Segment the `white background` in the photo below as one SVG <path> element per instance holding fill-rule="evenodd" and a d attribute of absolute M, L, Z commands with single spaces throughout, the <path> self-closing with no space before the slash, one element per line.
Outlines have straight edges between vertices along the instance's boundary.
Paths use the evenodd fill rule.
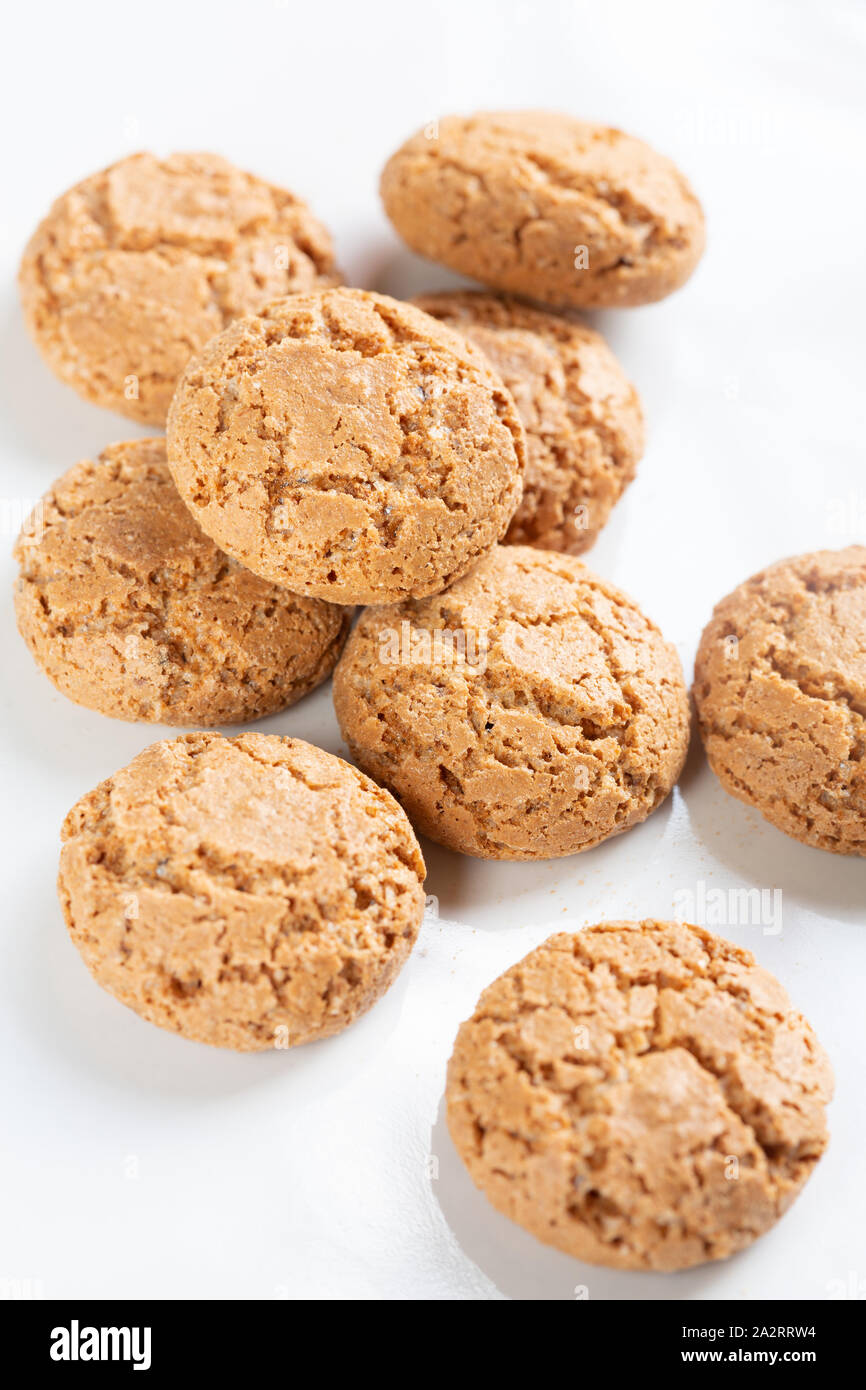
<path fill-rule="evenodd" d="M 304 195 L 333 230 L 348 281 L 402 295 L 455 282 L 402 250 L 379 209 L 376 178 L 387 155 L 415 128 L 448 111 L 545 105 L 624 127 L 676 158 L 691 178 L 708 212 L 709 251 L 690 285 L 660 306 L 597 316 L 645 399 L 650 444 L 635 481 L 589 560 L 601 573 L 631 591 L 680 648 L 689 678 L 696 641 L 715 601 L 750 573 L 783 555 L 866 540 L 864 437 L 864 7 L 845 3 L 503 3 L 274 4 L 267 0 L 20 5 L 4 21 L 8 66 L 0 94 L 5 168 L 0 254 L 0 417 L 4 511 L 2 620 L 4 777 L 0 1145 L 0 1290 L 59 1296 L 435 1299 L 570 1298 L 585 1284 L 591 1298 L 819 1298 L 854 1292 L 865 1276 L 863 1159 L 866 864 L 798 846 L 723 794 L 695 745 L 679 789 L 645 825 L 582 857 L 530 866 L 482 864 L 428 846 L 429 890 L 441 903 L 397 985 L 375 1011 L 338 1038 L 291 1052 L 241 1057 L 185 1042 L 147 1025 L 96 988 L 68 942 L 54 894 L 59 824 L 72 802 L 165 731 L 114 722 L 69 704 L 36 670 L 13 626 L 10 517 L 75 461 L 137 432 L 134 425 L 82 403 L 44 369 L 22 328 L 13 276 L 25 240 L 54 197 L 77 179 L 133 150 L 211 149 Z M 745 925 L 724 928 L 778 974 L 831 1053 L 838 1079 L 830 1150 L 792 1211 L 750 1251 L 724 1264 L 676 1276 L 627 1275 L 585 1267 L 541 1246 L 491 1210 L 460 1168 L 441 1119 L 444 1069 L 456 1028 L 485 984 L 558 927 L 618 916 L 672 915 L 676 893 L 698 886 L 781 888 L 782 935 Z M 257 727 L 341 748 L 327 689 Z"/>

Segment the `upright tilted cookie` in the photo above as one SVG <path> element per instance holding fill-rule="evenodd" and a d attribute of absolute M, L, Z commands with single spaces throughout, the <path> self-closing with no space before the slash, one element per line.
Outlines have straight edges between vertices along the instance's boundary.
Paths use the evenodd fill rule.
<path fill-rule="evenodd" d="M 68 471 L 41 500 L 17 542 L 15 556 L 21 568 L 14 595 L 19 627 L 37 662 L 61 692 L 82 705 L 118 718 L 181 725 L 214 725 L 254 719 L 290 706 L 328 677 L 346 638 L 351 612 L 323 601 L 298 596 L 243 569 L 203 533 L 179 497 L 168 469 L 163 438 L 112 445 L 95 461 L 83 461 Z"/>
<path fill-rule="evenodd" d="M 705 246 L 703 210 L 684 176 L 671 161 L 625 133 L 551 111 L 511 111 L 444 117 L 413 136 L 390 158 L 382 174 L 381 191 L 386 213 L 411 249 L 496 289 L 511 291 L 559 308 L 640 305 L 664 298 L 690 278 Z"/>
<path fill-rule="evenodd" d="M 78 802 L 64 821 L 58 890 L 71 937 L 97 982 L 145 1019 L 193 1040 L 244 1051 L 287 1047 L 339 1032 L 370 1007 L 393 981 L 414 944 L 424 909 L 422 856 L 407 819 L 391 796 L 342 760 L 299 740 L 247 733 L 229 741 L 216 733 L 192 733 L 152 745 Z"/>
<path fill-rule="evenodd" d="M 460 1027 L 448 1070 L 447 1113 L 451 1136 L 474 1181 L 497 1209 L 543 1241 L 590 1263 L 636 1270 L 678 1270 L 732 1255 L 766 1232 L 792 1203 L 827 1146 L 825 1107 L 833 1092 L 831 1067 L 809 1024 L 793 1010 L 784 989 L 747 951 L 684 922 L 607 922 L 573 934 L 556 934 L 484 990 L 473 1016 Z"/>
<path fill-rule="evenodd" d="M 455 850 L 492 859 L 545 859 L 583 851 L 643 820 L 669 794 L 683 765 L 690 733 L 687 696 L 678 655 L 632 600 L 571 557 L 524 547 L 498 547 L 469 575 L 439 597 L 366 611 L 351 635 L 333 677 L 335 707 L 343 735 L 358 765 L 395 793 L 417 829 Z"/>
<path fill-rule="evenodd" d="M 288 191 L 242 171 L 216 155 L 183 153 L 161 159 L 144 152 L 124 159 L 73 187 L 58 199 L 32 237 L 23 257 L 19 280 L 26 323 L 51 370 L 87 400 L 147 424 L 162 426 L 177 379 L 190 356 L 235 316 L 255 311 L 271 297 L 337 282 L 330 235 L 302 201 Z"/>
<path fill-rule="evenodd" d="M 854 546 L 837 551 L 822 551 L 780 561 L 746 581 L 717 605 L 699 645 L 695 668 L 694 694 L 701 734 L 711 766 L 728 792 L 758 809 L 771 824 L 804 843 L 838 853 L 866 855 L 866 547 Z"/>
<path fill-rule="evenodd" d="M 512 394 L 526 432 L 527 458 L 523 497 L 506 535 L 506 543 L 521 543 L 578 554 L 592 546 L 618 498 L 633 476 L 645 442 L 640 400 L 603 338 L 589 327 L 528 306 L 511 297 L 471 291 L 433 294 L 415 298 L 419 307 L 464 334 L 483 351 Z"/>
<path fill-rule="evenodd" d="M 520 499 L 525 455 L 524 433 L 510 395 L 482 354 L 461 336 L 409 304 L 360 290 L 335 289 L 273 301 L 258 315 L 239 320 L 212 341 L 185 370 L 167 419 L 169 462 L 179 490 L 204 530 L 224 549 L 257 574 L 298 592 L 344 604 L 375 604 L 438 593 L 474 565 L 503 536 Z"/>

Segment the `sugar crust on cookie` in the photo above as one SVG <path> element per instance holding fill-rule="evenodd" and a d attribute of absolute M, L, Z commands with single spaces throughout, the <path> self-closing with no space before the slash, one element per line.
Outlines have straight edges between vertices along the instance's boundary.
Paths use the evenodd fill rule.
<path fill-rule="evenodd" d="M 482 354 L 462 337 L 413 306 L 367 291 L 335 289 L 273 301 L 258 315 L 238 320 L 210 343 L 185 371 L 167 419 L 169 461 L 179 490 L 206 533 L 250 570 L 299 592 L 341 603 L 381 603 L 439 592 L 473 566 L 505 532 L 520 499 L 525 458 L 524 432 L 511 397 Z"/>
<path fill-rule="evenodd" d="M 592 546 L 627 484 L 631 481 L 644 446 L 643 416 L 638 395 L 602 336 L 586 325 L 530 306 L 511 296 L 468 291 L 420 295 L 412 302 L 465 335 L 485 353 L 513 396 L 526 433 L 527 460 L 522 499 L 505 535 L 505 542 L 580 554 Z"/>
<path fill-rule="evenodd" d="M 180 499 L 167 466 L 163 438 L 111 445 L 97 460 L 77 463 L 45 494 L 14 548 L 20 572 L 14 592 L 18 626 L 37 662 L 64 696 L 111 717 L 179 725 L 219 725 L 258 718 L 294 704 L 329 676 L 347 635 L 352 612 L 328 603 L 299 596 L 255 576 L 219 550 L 199 527 Z"/>
<path fill-rule="evenodd" d="M 190 1039 L 242 1051 L 287 1047 L 339 1032 L 372 1005 L 394 980 L 414 944 L 424 909 L 424 862 L 409 823 L 393 798 L 345 762 L 301 740 L 248 733 L 229 740 L 215 733 L 197 733 L 154 744 L 78 802 L 65 819 L 58 888 L 70 936 L 97 982 L 147 1020 Z"/>
<path fill-rule="evenodd" d="M 820 551 L 782 560 L 753 576 L 718 603 L 700 641 L 695 667 L 694 694 L 700 731 L 710 764 L 728 792 L 758 809 L 771 824 L 801 842 L 836 853 L 866 855 L 866 547 L 853 546 L 837 551 Z"/>
<path fill-rule="evenodd" d="M 446 1118 L 455 1144 L 474 1181 L 498 1210 L 537 1236 L 578 1259 L 622 1269 L 671 1271 L 730 1256 L 764 1234 L 787 1209 L 812 1172 L 827 1143 L 825 1108 L 833 1092 L 831 1067 L 808 1022 L 793 1010 L 783 987 L 744 950 L 686 922 L 610 922 L 553 937 L 493 982 L 459 1031 L 448 1069 Z"/>
<path fill-rule="evenodd" d="M 684 176 L 670 160 L 624 132 L 548 111 L 509 111 L 445 117 L 411 137 L 387 162 L 380 183 L 386 213 L 411 249 L 495 289 L 511 291 L 556 307 L 614 307 L 645 304 L 663 298 L 684 284 L 698 264 L 704 245 L 703 210 Z"/>
<path fill-rule="evenodd" d="M 182 153 L 162 158 L 139 152 L 89 177 L 59 197 L 28 243 L 18 276 L 26 325 L 48 366 L 87 400 L 145 424 L 162 426 L 178 378 L 189 357 L 235 316 L 255 311 L 274 296 L 338 282 L 330 236 L 303 201 L 287 190 L 241 170 L 214 154 Z"/>
<path fill-rule="evenodd" d="M 689 737 L 688 699 L 678 655 L 633 601 L 572 557 L 526 547 L 499 546 L 469 575 L 438 597 L 365 611 L 349 639 L 334 676 L 334 702 L 343 736 L 360 767 L 395 792 L 417 829 L 451 848 L 485 858 L 528 859 L 557 857 L 583 851 L 643 820 L 668 795 L 682 768 Z"/>

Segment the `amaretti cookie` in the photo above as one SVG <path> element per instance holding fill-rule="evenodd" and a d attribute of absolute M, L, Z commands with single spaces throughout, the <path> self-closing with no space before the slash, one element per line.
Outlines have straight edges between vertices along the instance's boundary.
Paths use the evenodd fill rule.
<path fill-rule="evenodd" d="M 248 733 L 231 740 L 214 733 L 192 733 L 153 745 L 79 801 L 64 822 L 58 891 L 71 937 L 97 982 L 145 1019 L 190 1039 L 242 1051 L 288 1047 L 339 1032 L 368 1009 L 391 984 L 415 942 L 424 907 L 422 856 L 407 819 L 391 796 L 343 761 L 302 741 Z"/>
<path fill-rule="evenodd" d="M 747 580 L 717 605 L 700 641 L 695 667 L 694 695 L 700 730 L 710 764 L 727 791 L 756 808 L 774 826 L 804 843 L 837 853 L 866 855 L 866 547 L 854 546 L 837 551 L 822 551 L 780 561 Z"/>
<path fill-rule="evenodd" d="M 50 369 L 87 400 L 146 424 L 162 426 L 177 379 L 188 358 L 235 316 L 255 311 L 274 296 L 337 282 L 330 235 L 303 202 L 286 190 L 240 170 L 216 155 L 183 153 L 162 159 L 141 152 L 89 177 L 62 195 L 36 230 L 24 254 L 19 278 L 25 321 Z"/>
<path fill-rule="evenodd" d="M 522 500 L 505 535 L 506 543 L 521 543 L 577 554 L 591 547 L 612 508 L 633 476 L 645 442 L 639 397 L 601 335 L 586 326 L 528 306 L 513 297 L 472 291 L 426 295 L 415 299 L 420 308 L 464 334 L 483 351 L 513 397 L 526 432 L 527 459 Z"/>
<path fill-rule="evenodd" d="M 546 111 L 512 111 L 445 117 L 412 137 L 390 158 L 382 174 L 381 191 L 386 213 L 411 249 L 496 289 L 512 291 L 557 307 L 594 307 L 640 305 L 661 299 L 681 286 L 693 272 L 705 246 L 702 208 L 684 176 L 671 161 L 624 132 Z"/>
<path fill-rule="evenodd" d="M 240 319 L 211 341 L 183 374 L 168 417 L 169 462 L 178 488 L 206 533 L 252 571 L 301 593 L 345 604 L 375 604 L 438 593 L 474 565 L 504 534 L 520 499 L 525 456 L 524 433 L 511 397 L 482 354 L 458 334 L 411 305 L 361 290 L 335 289 L 273 301 L 260 314 Z"/>
<path fill-rule="evenodd" d="M 334 702 L 343 737 L 359 766 L 395 793 L 417 829 L 452 849 L 490 859 L 544 859 L 583 851 L 643 820 L 668 795 L 682 768 L 690 733 L 687 695 L 678 655 L 632 600 L 571 557 L 524 547 L 499 547 L 444 595 L 364 612 L 334 673 Z"/>
<path fill-rule="evenodd" d="M 15 555 L 21 570 L 14 594 L 19 628 L 37 662 L 63 695 L 111 717 L 179 725 L 215 725 L 255 719 L 293 704 L 329 676 L 349 629 L 350 611 L 322 601 L 302 597 L 253 575 L 220 551 L 201 530 L 177 494 L 167 466 L 163 438 L 113 445 L 95 461 L 82 461 L 66 473 L 43 498 L 16 544 Z"/>
<path fill-rule="evenodd" d="M 606 922 L 573 934 L 556 934 L 484 990 L 473 1016 L 461 1026 L 447 1072 L 447 1118 L 453 1141 L 473 1180 L 496 1208 L 544 1242 L 584 1261 L 622 1269 L 672 1271 L 730 1256 L 766 1232 L 791 1205 L 828 1144 L 824 1109 L 832 1094 L 831 1065 L 805 1018 L 793 1011 L 785 990 L 747 951 L 684 922 Z"/>

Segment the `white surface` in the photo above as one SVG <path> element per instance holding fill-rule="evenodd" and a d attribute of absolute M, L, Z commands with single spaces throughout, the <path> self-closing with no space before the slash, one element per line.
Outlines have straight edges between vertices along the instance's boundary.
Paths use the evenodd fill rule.
<path fill-rule="evenodd" d="M 13 277 L 22 245 L 56 193 L 131 149 L 213 149 L 304 194 L 333 230 L 349 281 L 401 294 L 453 282 L 402 251 L 377 205 L 377 171 L 398 142 L 437 113 L 541 104 L 621 125 L 680 161 L 707 207 L 710 249 L 692 283 L 661 306 L 598 317 L 644 397 L 651 442 L 635 482 L 591 556 L 595 568 L 633 593 L 680 647 L 689 676 L 695 644 L 715 599 L 779 555 L 866 539 L 862 334 L 866 221 L 862 199 L 864 11 L 855 4 L 478 3 L 386 4 L 156 3 L 135 7 L 80 2 L 72 6 L 17 6 L 4 23 L 10 62 L 0 97 L 6 139 L 0 285 L 3 537 L 4 908 L 0 965 L 2 1078 L 0 1280 L 38 1281 L 45 1296 L 567 1299 L 583 1284 L 593 1298 L 828 1297 L 864 1278 L 863 980 L 866 976 L 866 864 L 800 847 L 722 793 L 695 746 L 680 788 L 647 824 L 585 856 L 535 866 L 483 865 L 425 845 L 442 918 L 428 921 L 415 954 L 389 997 L 343 1036 L 290 1053 L 238 1057 L 184 1042 L 145 1024 L 94 986 L 67 939 L 54 894 L 59 823 L 72 802 L 165 731 L 113 722 L 67 703 L 35 669 L 13 626 L 9 516 L 74 461 L 136 432 L 134 426 L 82 403 L 41 365 L 21 326 Z M 783 934 L 745 925 L 722 928 L 779 975 L 830 1051 L 838 1077 L 830 1150 L 796 1205 L 773 1232 L 733 1262 L 674 1277 L 628 1276 L 585 1267 L 540 1246 L 491 1210 L 460 1168 L 440 1116 L 444 1069 L 456 1028 L 485 984 L 559 926 L 618 916 L 671 915 L 678 893 L 698 885 L 782 889 Z M 340 752 L 328 689 L 257 728 L 300 735 Z"/>

